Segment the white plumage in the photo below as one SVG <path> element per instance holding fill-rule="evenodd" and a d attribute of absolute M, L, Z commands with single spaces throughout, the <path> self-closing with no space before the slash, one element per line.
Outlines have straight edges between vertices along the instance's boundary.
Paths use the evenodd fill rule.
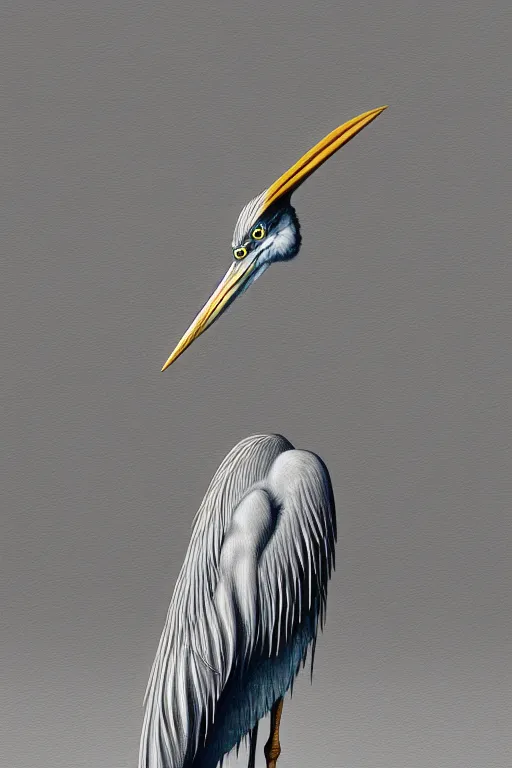
<path fill-rule="evenodd" d="M 286 693 L 315 641 L 318 627 L 323 625 L 328 583 L 334 563 L 336 517 L 329 473 L 321 460 L 312 453 L 296 449 L 280 435 L 258 436 L 243 439 L 224 459 L 214 477 L 195 518 L 190 544 L 175 588 L 147 688 L 138 768 L 214 768 L 270 710 L 275 701 Z"/>

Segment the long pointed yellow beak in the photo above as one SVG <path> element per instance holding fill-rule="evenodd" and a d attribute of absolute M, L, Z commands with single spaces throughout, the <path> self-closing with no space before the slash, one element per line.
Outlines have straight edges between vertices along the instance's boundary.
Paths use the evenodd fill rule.
<path fill-rule="evenodd" d="M 248 281 L 256 266 L 256 261 L 248 261 L 234 262 L 215 291 L 198 314 L 162 368 L 162 372 L 166 370 L 191 344 L 196 339 L 212 324 L 246 286 Z"/>
<path fill-rule="evenodd" d="M 293 191 L 331 156 L 384 111 L 387 107 L 383 106 L 364 113 L 338 127 L 312 148 L 286 172 L 273 183 L 262 197 L 263 201 L 255 215 L 259 216 L 267 209 L 281 198 L 291 195 Z M 251 276 L 256 267 L 256 261 L 247 259 L 243 261 L 233 263 L 216 290 L 196 317 L 162 368 L 163 372 L 189 347 L 191 343 L 207 329 L 245 288 L 252 282 Z"/>
<path fill-rule="evenodd" d="M 287 171 L 268 188 L 260 214 L 280 198 L 286 195 L 290 195 L 301 184 L 332 155 L 354 137 L 385 110 L 388 106 L 383 106 L 364 113 L 352 119 L 335 129 L 305 154 Z"/>

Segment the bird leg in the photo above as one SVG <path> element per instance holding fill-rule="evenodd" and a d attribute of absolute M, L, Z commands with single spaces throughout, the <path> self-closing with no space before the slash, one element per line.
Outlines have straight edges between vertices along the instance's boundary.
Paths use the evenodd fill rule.
<path fill-rule="evenodd" d="M 255 726 L 251 729 L 250 734 L 250 744 L 249 757 L 248 768 L 255 768 L 256 754 L 257 739 L 258 729 L 258 721 Z"/>
<path fill-rule="evenodd" d="M 279 736 L 279 729 L 283 705 L 283 698 L 279 698 L 272 707 L 271 713 L 270 736 L 264 748 L 264 752 L 267 764 L 267 768 L 276 768 L 276 763 L 281 751 Z"/>

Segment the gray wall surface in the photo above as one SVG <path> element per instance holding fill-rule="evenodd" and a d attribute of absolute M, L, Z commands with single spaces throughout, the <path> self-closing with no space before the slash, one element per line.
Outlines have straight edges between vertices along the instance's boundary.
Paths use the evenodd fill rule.
<path fill-rule="evenodd" d="M 512 698 L 511 621 L 511 334 L 510 81 L 510 13 L 507 2 L 407 3 L 403 2 L 173 2 L 22 0 L 2 3 L 0 35 L 2 155 L 1 182 L 1 362 L 0 768 L 135 768 L 142 717 L 142 698 L 172 591 L 188 542 L 192 518 L 221 459 L 238 440 L 253 433 L 276 432 L 323 457 L 333 477 L 339 519 L 338 567 L 330 589 L 326 632 L 319 641 L 313 687 L 303 678 L 283 712 L 281 768 L 505 768 L 510 765 Z M 240 209 L 323 136 L 345 120 L 383 103 L 390 108 L 306 182 L 293 199 L 302 225 L 303 247 L 297 260 L 273 268 L 167 371 L 159 369 L 231 261 L 231 232 Z"/>

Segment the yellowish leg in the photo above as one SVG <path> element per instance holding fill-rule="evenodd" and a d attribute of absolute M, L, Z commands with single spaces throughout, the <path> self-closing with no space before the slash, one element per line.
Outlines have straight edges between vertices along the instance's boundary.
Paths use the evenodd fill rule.
<path fill-rule="evenodd" d="M 283 705 L 283 699 L 279 698 L 274 704 L 271 711 L 270 736 L 264 748 L 264 752 L 267 764 L 267 768 L 276 768 L 276 763 L 281 751 L 279 736 L 279 729 Z"/>

